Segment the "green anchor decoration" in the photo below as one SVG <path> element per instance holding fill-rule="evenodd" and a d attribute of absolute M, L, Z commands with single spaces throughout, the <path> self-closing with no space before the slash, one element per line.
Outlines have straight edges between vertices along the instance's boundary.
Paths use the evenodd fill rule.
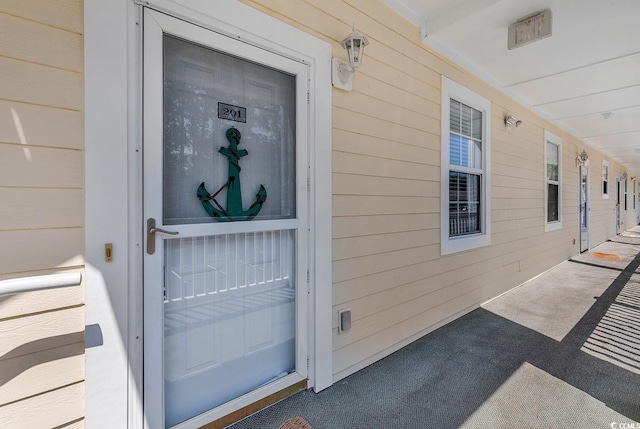
<path fill-rule="evenodd" d="M 267 191 L 261 184 L 255 201 L 248 210 L 243 210 L 240 177 L 241 168 L 239 165 L 240 158 L 248 155 L 248 151 L 244 149 L 237 149 L 240 143 L 241 135 L 240 131 L 235 128 L 229 128 L 226 132 L 226 137 L 229 142 L 229 146 L 220 148 L 218 152 L 228 158 L 228 181 L 214 194 L 210 195 L 205 187 L 204 182 L 197 188 L 197 195 L 207 213 L 216 220 L 221 222 L 251 220 L 258 214 L 267 197 Z M 224 188 L 227 188 L 227 206 L 225 210 L 215 198 Z"/>

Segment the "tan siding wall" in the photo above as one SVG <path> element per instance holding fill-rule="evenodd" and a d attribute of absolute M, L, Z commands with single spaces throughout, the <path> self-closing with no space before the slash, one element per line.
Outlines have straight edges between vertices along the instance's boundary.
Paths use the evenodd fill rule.
<path fill-rule="evenodd" d="M 0 156 L 0 280 L 84 269 L 83 36 L 83 0 L 53 0 L 44 2 L 36 0 L 0 0 Z M 84 286 L 6 296 L 0 296 L 0 427 L 84 427 Z"/>
<path fill-rule="evenodd" d="M 388 352 L 406 340 L 429 331 L 441 323 L 537 275 L 579 252 L 578 192 L 579 180 L 575 158 L 585 147 L 591 158 L 591 243 L 592 247 L 615 235 L 615 195 L 604 201 L 601 193 L 602 155 L 448 60 L 430 51 L 420 41 L 418 30 L 380 2 L 369 0 L 242 0 L 253 7 L 331 43 L 336 57 L 346 56 L 338 42 L 349 33 L 353 21 L 369 41 L 362 67 L 357 70 L 352 93 L 333 88 L 333 256 L 334 372 L 339 379 Z M 488 98 L 492 104 L 492 245 L 479 249 L 440 257 L 440 88 L 442 74 Z M 563 139 L 562 179 L 563 229 L 545 233 L 544 168 L 544 132 L 546 128 Z M 352 308 L 352 330 L 340 336 L 337 331 L 337 310 L 347 307 Z M 525 121 L 522 126 L 506 132 L 503 119 L 508 112 Z M 619 166 L 610 161 L 612 190 Z M 625 226 L 631 226 L 632 210 L 625 213 Z"/>

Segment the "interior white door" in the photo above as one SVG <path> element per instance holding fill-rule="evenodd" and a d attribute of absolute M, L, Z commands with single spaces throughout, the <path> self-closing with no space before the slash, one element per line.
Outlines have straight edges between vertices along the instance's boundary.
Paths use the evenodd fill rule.
<path fill-rule="evenodd" d="M 151 428 L 175 427 L 277 380 L 290 379 L 292 384 L 307 377 L 306 316 L 307 294 L 300 291 L 306 287 L 307 251 L 307 67 L 303 64 L 157 12 L 146 10 L 144 21 L 143 151 L 144 207 L 147 234 L 144 263 L 144 402 L 146 419 Z"/>

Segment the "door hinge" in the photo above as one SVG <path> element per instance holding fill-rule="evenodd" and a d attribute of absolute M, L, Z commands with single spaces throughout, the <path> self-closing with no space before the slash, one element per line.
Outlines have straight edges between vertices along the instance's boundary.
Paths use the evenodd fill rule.
<path fill-rule="evenodd" d="M 308 176 L 307 181 L 307 191 L 310 192 L 310 179 Z"/>
<path fill-rule="evenodd" d="M 310 271 L 311 270 L 307 269 L 307 284 L 311 283 L 310 282 Z"/>
<path fill-rule="evenodd" d="M 310 359 L 311 358 L 307 357 L 307 373 L 310 369 Z"/>
<path fill-rule="evenodd" d="M 310 90 L 307 90 L 307 103 L 310 104 Z"/>

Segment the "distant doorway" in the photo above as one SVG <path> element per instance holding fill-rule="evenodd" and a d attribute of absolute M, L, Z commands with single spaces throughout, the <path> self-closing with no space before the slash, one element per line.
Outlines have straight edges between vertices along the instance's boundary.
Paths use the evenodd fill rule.
<path fill-rule="evenodd" d="M 589 169 L 588 165 L 582 165 L 580 168 L 580 190 L 579 194 L 580 216 L 580 252 L 583 252 L 589 249 L 590 208 L 589 187 Z"/>
<path fill-rule="evenodd" d="M 620 234 L 621 230 L 621 177 L 617 175 L 616 182 L 616 235 Z"/>

